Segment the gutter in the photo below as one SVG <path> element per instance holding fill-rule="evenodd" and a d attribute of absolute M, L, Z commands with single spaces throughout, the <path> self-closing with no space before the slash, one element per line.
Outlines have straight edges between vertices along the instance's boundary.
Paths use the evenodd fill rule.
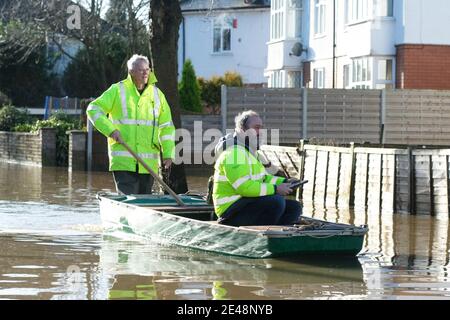
<path fill-rule="evenodd" d="M 333 89 L 336 88 L 336 0 L 333 0 L 333 60 L 332 83 L 332 87 Z"/>
<path fill-rule="evenodd" d="M 262 9 L 270 9 L 270 6 L 264 5 L 259 5 L 261 6 L 243 7 L 232 7 L 220 8 L 216 8 L 210 9 L 212 8 L 207 8 L 199 9 L 201 8 L 195 9 L 183 9 L 181 10 L 182 14 L 185 13 L 209 12 L 216 11 L 223 11 L 236 10 L 240 11 L 243 10 Z"/>

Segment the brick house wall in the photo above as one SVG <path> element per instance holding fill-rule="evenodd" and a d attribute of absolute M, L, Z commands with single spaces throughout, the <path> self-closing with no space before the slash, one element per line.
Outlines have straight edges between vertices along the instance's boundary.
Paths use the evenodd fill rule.
<path fill-rule="evenodd" d="M 450 90 L 450 46 L 442 45 L 426 45 L 405 44 L 397 46 L 396 73 L 396 88 L 401 89 L 425 89 L 446 90 Z"/>

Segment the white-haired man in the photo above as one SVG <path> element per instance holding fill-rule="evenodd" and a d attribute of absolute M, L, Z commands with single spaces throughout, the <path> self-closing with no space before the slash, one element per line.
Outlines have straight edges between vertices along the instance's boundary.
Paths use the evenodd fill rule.
<path fill-rule="evenodd" d="M 163 167 L 170 168 L 175 155 L 175 129 L 173 125 L 170 108 L 163 93 L 155 86 L 156 78 L 149 68 L 149 61 L 147 57 L 135 54 L 128 60 L 127 65 L 129 74 L 127 79 L 114 84 L 99 97 L 90 103 L 87 109 L 87 116 L 97 130 L 108 138 L 109 168 L 113 175 L 117 192 L 123 194 L 150 194 L 153 183 L 153 178 L 147 171 L 125 148 L 121 143 L 125 142 L 142 158 L 151 169 L 157 173 L 162 152 Z"/>
<path fill-rule="evenodd" d="M 292 192 L 291 183 L 283 177 L 279 177 L 268 174 L 263 165 L 258 159 L 257 151 L 259 147 L 259 136 L 262 125 L 262 120 L 256 112 L 250 110 L 240 113 L 235 119 L 235 132 L 224 137 L 216 147 L 216 154 L 220 153 L 217 158 L 215 165 L 213 192 L 212 196 L 216 214 L 219 218 L 219 223 L 236 226 L 255 225 L 290 225 L 297 221 L 302 211 L 301 204 L 297 201 L 283 198 Z"/>

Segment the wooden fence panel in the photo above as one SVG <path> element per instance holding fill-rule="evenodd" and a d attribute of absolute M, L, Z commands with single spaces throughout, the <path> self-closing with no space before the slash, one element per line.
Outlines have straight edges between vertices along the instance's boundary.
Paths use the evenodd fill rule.
<path fill-rule="evenodd" d="M 308 138 L 329 139 L 339 143 L 358 142 L 367 142 L 378 143 L 380 140 L 380 99 L 381 91 L 377 90 L 357 90 L 353 91 L 345 90 L 324 90 L 312 89 L 308 91 Z"/>
<path fill-rule="evenodd" d="M 378 90 L 305 89 L 308 98 L 303 101 L 302 90 L 297 89 L 237 88 L 227 88 L 227 111 L 226 116 L 228 128 L 233 128 L 235 115 L 244 110 L 253 109 L 261 114 L 266 128 L 279 130 L 279 143 L 289 145 L 296 144 L 300 138 L 316 139 L 320 141 L 330 141 L 334 143 L 363 142 L 395 144 L 424 145 L 450 145 L 450 91 L 426 90 L 385 90 L 385 100 L 382 99 L 382 91 Z M 306 136 L 303 137 L 304 123 L 303 107 L 306 112 Z"/>
<path fill-rule="evenodd" d="M 352 161 L 354 156 L 349 152 L 340 152 L 340 162 L 338 194 L 338 207 L 343 208 L 350 206 L 350 200 L 352 191 L 351 189 L 352 177 L 353 165 Z"/>
<path fill-rule="evenodd" d="M 430 201 L 432 196 L 431 189 L 431 157 L 427 155 L 414 154 L 415 176 L 415 209 L 416 207 L 415 213 L 422 214 L 430 214 L 432 211 L 432 202 Z"/>
<path fill-rule="evenodd" d="M 315 196 L 314 197 L 314 204 L 323 207 L 325 204 L 325 200 L 327 184 L 327 180 L 329 152 L 320 150 L 317 153 L 317 159 L 315 180 L 314 191 Z"/>
<path fill-rule="evenodd" d="M 410 183 L 410 178 L 409 176 L 411 171 L 409 159 L 408 155 L 397 154 L 396 156 L 395 171 L 396 169 L 395 184 L 395 194 L 394 198 L 395 208 L 395 212 L 399 212 L 406 213 L 410 211 L 410 190 L 411 192 Z"/>
<path fill-rule="evenodd" d="M 394 211 L 395 195 L 394 197 L 395 191 L 395 167 L 396 155 L 392 154 L 384 154 L 382 160 L 382 168 L 381 175 L 382 173 L 381 196 L 381 210 L 383 213 L 386 212 L 393 213 Z"/>
<path fill-rule="evenodd" d="M 366 207 L 367 201 L 367 193 L 368 171 L 368 165 L 369 157 L 367 153 L 360 153 L 356 152 L 355 159 L 355 181 L 354 198 L 354 202 L 355 208 L 362 209 Z"/>
<path fill-rule="evenodd" d="M 337 203 L 339 189 L 340 167 L 340 162 L 341 158 L 339 152 L 329 152 L 328 156 L 327 179 L 327 184 L 325 200 L 325 207 L 336 207 Z"/>
<path fill-rule="evenodd" d="M 315 180 L 316 174 L 317 154 L 317 150 L 311 150 L 305 149 L 304 154 L 305 154 L 304 167 L 304 179 L 310 181 L 304 185 L 303 190 L 303 201 L 306 203 L 312 203 L 314 200 Z"/>
<path fill-rule="evenodd" d="M 386 93 L 386 112 L 385 131 L 386 143 L 399 144 L 409 144 L 416 145 L 420 144 L 429 145 L 450 145 L 450 91 L 426 90 L 388 90 Z"/>
<path fill-rule="evenodd" d="M 450 149 L 416 149 L 411 151 L 403 149 L 352 147 L 348 148 L 327 146 L 307 145 L 302 145 L 302 152 L 293 147 L 263 146 L 261 152 L 276 165 L 283 169 L 290 176 L 300 177 L 310 181 L 303 188 L 303 202 L 307 205 L 313 205 L 316 210 L 334 208 L 341 208 L 349 206 L 353 194 L 356 220 L 356 212 L 365 212 L 370 219 L 378 219 L 377 215 L 384 214 L 388 220 L 388 215 L 397 212 L 404 212 L 436 215 L 443 219 L 449 217 L 450 175 Z M 303 162 L 303 176 L 301 176 L 302 168 Z"/>
<path fill-rule="evenodd" d="M 234 128 L 234 119 L 237 114 L 245 110 L 251 109 L 259 113 L 264 124 L 264 128 L 268 130 L 269 134 L 267 139 L 269 144 L 276 144 L 271 140 L 276 138 L 271 135 L 271 130 L 279 130 L 280 144 L 290 145 L 294 145 L 298 143 L 302 136 L 302 98 L 300 89 L 278 89 L 256 88 L 227 88 L 227 128 L 231 129 Z"/>
<path fill-rule="evenodd" d="M 381 212 L 381 185 L 382 173 L 381 169 L 382 165 L 382 154 L 369 154 L 368 163 L 367 191 L 367 207 L 372 211 Z"/>

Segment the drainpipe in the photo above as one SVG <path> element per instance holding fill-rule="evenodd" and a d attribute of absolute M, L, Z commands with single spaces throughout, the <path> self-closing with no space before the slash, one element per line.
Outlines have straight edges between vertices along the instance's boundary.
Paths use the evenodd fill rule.
<path fill-rule="evenodd" d="M 186 59 L 185 46 L 186 48 L 185 34 L 186 36 L 185 27 L 185 19 L 183 15 L 182 17 L 182 63 L 183 67 Z"/>
<path fill-rule="evenodd" d="M 336 0 L 333 0 L 333 59 L 332 84 L 332 88 L 335 89 L 336 85 L 336 40 Z"/>

